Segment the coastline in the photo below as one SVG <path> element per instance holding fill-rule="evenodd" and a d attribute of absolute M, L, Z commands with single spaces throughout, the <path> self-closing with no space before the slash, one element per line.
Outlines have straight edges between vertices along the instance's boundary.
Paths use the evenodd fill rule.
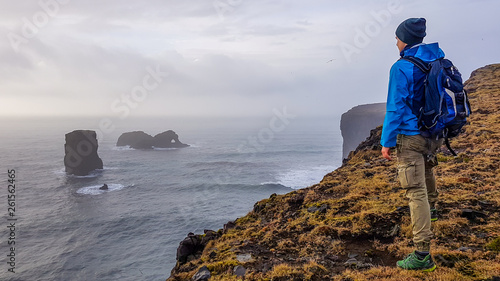
<path fill-rule="evenodd" d="M 235 220 L 234 227 L 222 229 L 184 264 L 177 263 L 168 280 L 187 280 L 203 270 L 213 276 L 208 280 L 237 280 L 243 276 L 248 280 L 344 280 L 350 278 L 401 280 L 402 276 L 408 280 L 421 277 L 418 272 L 399 272 L 394 265 L 395 261 L 411 249 L 411 231 L 406 201 L 396 180 L 394 163 L 381 158 L 379 142 L 380 132 L 380 127 L 348 157 L 341 167 L 326 175 L 320 183 L 282 195 L 274 195 L 255 204 L 253 211 L 241 218 Z M 496 147 L 500 134 L 500 129 L 494 121 L 500 118 L 500 65 L 489 65 L 473 72 L 466 84 L 473 108 L 473 113 L 464 133 L 450 143 L 460 155 L 453 158 L 445 149 L 441 149 L 438 156 L 441 164 L 437 171 L 442 192 L 439 207 L 442 211 L 442 218 L 434 224 L 435 238 L 433 242 L 434 255 L 440 269 L 428 277 L 444 280 L 488 280 L 500 274 L 500 263 L 498 259 L 500 226 L 498 222 L 500 206 L 496 172 L 500 169 L 500 152 Z M 477 216 L 467 217 L 467 210 L 484 213 L 484 217 Z"/>

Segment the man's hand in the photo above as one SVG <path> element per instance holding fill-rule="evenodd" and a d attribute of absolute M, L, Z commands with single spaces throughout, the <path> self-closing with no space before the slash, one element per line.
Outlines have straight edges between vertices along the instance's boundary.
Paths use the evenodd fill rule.
<path fill-rule="evenodd" d="M 381 152 L 383 157 L 389 160 L 393 160 L 390 154 L 391 154 L 390 149 L 389 147 L 382 147 L 382 148 Z"/>

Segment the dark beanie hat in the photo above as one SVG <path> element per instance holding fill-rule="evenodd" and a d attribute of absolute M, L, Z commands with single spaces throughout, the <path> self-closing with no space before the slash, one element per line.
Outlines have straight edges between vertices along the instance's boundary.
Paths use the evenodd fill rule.
<path fill-rule="evenodd" d="M 409 18 L 401 23 L 396 30 L 396 36 L 402 41 L 410 46 L 422 43 L 423 39 L 426 35 L 426 22 L 425 18 Z"/>

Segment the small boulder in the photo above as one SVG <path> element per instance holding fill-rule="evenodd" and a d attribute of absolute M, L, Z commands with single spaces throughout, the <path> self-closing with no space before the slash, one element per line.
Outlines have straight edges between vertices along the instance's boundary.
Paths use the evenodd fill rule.
<path fill-rule="evenodd" d="M 239 262 L 244 263 L 253 261 L 252 255 L 250 254 L 238 254 L 240 255 L 236 255 L 238 256 L 236 257 Z"/>
<path fill-rule="evenodd" d="M 326 204 L 324 204 L 319 207 L 315 206 L 313 206 L 307 209 L 308 212 L 313 213 L 317 212 L 322 213 L 326 213 L 329 208 L 330 207 Z"/>
<path fill-rule="evenodd" d="M 193 276 L 191 280 L 194 281 L 208 281 L 208 280 L 211 276 L 211 274 L 207 267 L 205 266 L 204 266 L 200 268 L 197 273 Z"/>
<path fill-rule="evenodd" d="M 234 221 L 229 221 L 228 223 L 224 224 L 223 228 L 223 232 L 224 234 L 227 233 L 228 230 L 233 229 L 237 226 L 236 225 Z"/>
<path fill-rule="evenodd" d="M 483 212 L 470 209 L 462 209 L 461 216 L 462 217 L 466 218 L 471 221 L 473 221 L 479 218 L 487 218 L 488 216 L 487 214 Z"/>
<path fill-rule="evenodd" d="M 220 236 L 217 232 L 210 230 L 205 230 L 205 235 L 196 235 L 193 233 L 189 233 L 186 238 L 180 242 L 179 246 L 177 249 L 176 258 L 180 265 L 188 262 L 189 257 L 201 252 L 205 247 L 209 241 L 216 239 Z"/>
<path fill-rule="evenodd" d="M 360 269 L 364 269 L 373 267 L 373 264 L 369 263 L 365 263 L 356 259 L 357 258 L 351 257 L 353 258 L 349 258 L 344 264 L 346 267 Z"/>
<path fill-rule="evenodd" d="M 355 258 L 349 258 L 344 264 L 345 266 L 350 267 L 358 265 L 360 262 Z"/>
<path fill-rule="evenodd" d="M 238 276 L 239 277 L 244 277 L 246 273 L 246 268 L 240 265 L 239 265 L 235 267 L 233 271 L 234 275 Z"/>
<path fill-rule="evenodd" d="M 466 252 L 470 250 L 474 250 L 473 249 L 469 247 L 462 246 L 457 249 L 457 250 L 462 252 Z"/>
<path fill-rule="evenodd" d="M 356 253 L 349 253 L 348 256 L 349 259 L 354 259 L 358 257 L 360 255 Z"/>
<path fill-rule="evenodd" d="M 188 256 L 192 254 L 197 252 L 199 250 L 201 242 L 199 238 L 193 233 L 189 233 L 186 238 L 180 242 L 180 244 L 178 248 L 177 249 L 177 253 L 176 258 L 178 262 L 182 264 L 187 262 L 187 260 Z"/>

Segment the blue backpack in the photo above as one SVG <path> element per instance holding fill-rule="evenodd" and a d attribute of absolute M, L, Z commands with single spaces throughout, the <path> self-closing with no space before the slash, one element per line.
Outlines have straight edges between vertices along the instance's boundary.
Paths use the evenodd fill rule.
<path fill-rule="evenodd" d="M 412 111 L 418 118 L 419 129 L 424 137 L 437 139 L 444 138 L 447 147 L 454 156 L 458 155 L 450 147 L 448 139 L 455 137 L 460 133 L 462 128 L 466 123 L 471 111 L 469 100 L 463 84 L 461 74 L 451 61 L 443 58 L 427 63 L 416 57 L 407 56 L 400 58 L 411 62 L 421 70 L 426 76 L 424 88 L 424 95 L 419 97 L 413 97 L 421 100 L 414 100 L 413 104 L 419 105 L 417 108 L 413 107 Z"/>

